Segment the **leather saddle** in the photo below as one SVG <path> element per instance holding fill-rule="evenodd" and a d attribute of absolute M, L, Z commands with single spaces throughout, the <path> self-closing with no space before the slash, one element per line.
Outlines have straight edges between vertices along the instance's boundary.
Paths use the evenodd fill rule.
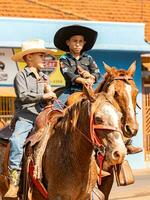
<path fill-rule="evenodd" d="M 34 134 L 39 129 L 44 126 L 47 122 L 50 122 L 51 118 L 52 120 L 54 116 L 58 115 L 62 115 L 62 112 L 59 110 L 54 110 L 50 108 L 52 107 L 48 106 L 40 113 L 39 114 L 36 119 L 35 123 L 35 127 L 32 132 L 28 135 L 30 136 Z M 17 119 L 13 119 L 11 123 L 11 124 L 8 125 L 3 128 L 0 129 L 0 141 L 2 140 L 3 142 L 3 139 L 6 143 L 7 142 L 11 136 L 13 132 L 14 126 L 15 128 L 15 123 Z M 38 140 L 36 136 L 35 136 L 31 139 L 34 140 Z M 35 141 L 32 143 L 36 143 L 36 141 Z"/>
<path fill-rule="evenodd" d="M 4 140 L 8 140 L 11 136 L 12 134 L 12 130 L 10 126 L 11 125 L 8 125 L 4 127 L 5 128 L 0 129 L 0 139 Z"/>
<path fill-rule="evenodd" d="M 17 117 L 14 117 L 11 121 L 11 123 L 5 126 L 3 127 L 5 128 L 1 128 L 0 131 L 0 140 L 5 140 L 5 141 L 9 140 L 9 139 L 11 136 L 15 127 L 15 124 L 17 120 Z"/>

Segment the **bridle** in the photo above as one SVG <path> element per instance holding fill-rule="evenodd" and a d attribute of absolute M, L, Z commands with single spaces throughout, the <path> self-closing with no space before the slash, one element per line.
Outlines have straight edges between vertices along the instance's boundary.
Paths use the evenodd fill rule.
<path fill-rule="evenodd" d="M 121 133 L 121 135 L 123 135 L 123 131 L 122 133 L 121 129 L 116 128 L 112 126 L 108 126 L 100 124 L 95 124 L 94 121 L 94 111 L 92 111 L 90 117 L 90 138 L 78 128 L 74 126 L 74 129 L 78 131 L 90 144 L 92 144 L 93 147 L 96 153 L 96 157 L 98 161 L 100 171 L 99 176 L 98 184 L 101 185 L 101 181 L 102 175 L 101 177 L 102 166 L 105 155 L 105 151 L 106 147 L 102 144 L 102 140 L 98 137 L 95 131 L 96 130 L 100 130 L 115 131 Z M 73 126 L 72 119 L 71 121 L 71 122 Z"/>
<path fill-rule="evenodd" d="M 117 77 L 116 77 L 108 79 L 108 81 L 106 81 L 106 82 L 103 86 L 101 90 L 102 91 L 106 91 L 109 86 L 110 86 L 113 81 L 117 80 L 121 80 L 125 81 L 129 84 L 130 84 L 129 81 L 129 80 L 133 80 L 133 77 L 129 76 L 119 76 Z"/>

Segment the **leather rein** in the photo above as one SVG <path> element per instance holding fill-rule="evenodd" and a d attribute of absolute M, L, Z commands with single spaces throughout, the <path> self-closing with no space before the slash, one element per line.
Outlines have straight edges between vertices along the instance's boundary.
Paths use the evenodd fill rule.
<path fill-rule="evenodd" d="M 119 77 L 111 78 L 106 82 L 107 83 L 103 85 L 102 90 L 103 91 L 105 91 L 110 85 L 114 80 L 121 80 L 126 81 L 129 83 L 127 84 L 131 84 L 127 81 L 132 80 L 133 80 L 133 77 L 127 76 L 117 76 Z"/>

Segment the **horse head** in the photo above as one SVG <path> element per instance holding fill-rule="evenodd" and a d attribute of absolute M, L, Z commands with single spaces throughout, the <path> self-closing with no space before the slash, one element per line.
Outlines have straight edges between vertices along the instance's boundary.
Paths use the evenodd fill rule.
<path fill-rule="evenodd" d="M 121 69 L 117 69 L 113 67 L 111 67 L 104 63 L 104 67 L 106 71 L 105 75 L 104 80 L 101 85 L 100 84 L 96 90 L 96 92 L 104 91 L 106 92 L 113 97 L 114 97 L 120 107 L 121 111 L 123 114 L 122 122 L 123 126 L 122 127 L 124 135 L 129 138 L 137 134 L 138 128 L 138 124 L 136 118 L 136 99 L 138 92 L 138 90 L 133 79 L 134 74 L 136 69 L 136 64 L 134 61 L 127 70 Z"/>
<path fill-rule="evenodd" d="M 107 165 L 113 165 L 118 164 L 122 162 L 126 154 L 126 149 L 123 140 L 123 134 L 121 130 L 121 123 L 122 115 L 116 102 L 113 97 L 108 94 L 104 92 L 99 93 L 94 95 L 94 91 L 92 87 L 90 87 L 84 86 L 84 92 L 76 93 L 72 94 L 69 98 L 69 102 L 73 102 L 75 103 L 70 105 L 80 105 L 80 112 L 78 112 L 78 116 L 76 117 L 77 112 L 74 111 L 77 110 L 73 108 L 74 113 L 76 114 L 73 114 L 75 120 L 74 127 L 76 126 L 79 127 L 75 129 L 81 130 L 80 133 L 85 133 L 89 132 L 90 134 L 90 140 L 94 147 L 98 147 L 100 151 L 105 151 L 105 147 L 106 149 L 106 154 L 105 158 L 107 161 Z M 86 119 L 88 115 L 90 119 L 88 123 L 84 123 L 84 119 Z M 73 100 L 76 99 L 76 101 Z M 74 121 L 73 119 L 72 122 Z"/>
<path fill-rule="evenodd" d="M 123 134 L 121 130 L 121 120 L 122 116 L 121 112 L 118 111 L 118 105 L 117 105 L 115 100 L 107 94 L 102 92 L 102 93 L 97 94 L 95 100 L 91 104 L 90 128 L 90 132 L 92 140 L 96 142 L 96 146 L 100 146 L 100 151 L 105 152 L 105 157 L 103 167 L 107 170 L 110 166 L 122 163 L 123 160 L 127 152 L 123 140 Z"/>

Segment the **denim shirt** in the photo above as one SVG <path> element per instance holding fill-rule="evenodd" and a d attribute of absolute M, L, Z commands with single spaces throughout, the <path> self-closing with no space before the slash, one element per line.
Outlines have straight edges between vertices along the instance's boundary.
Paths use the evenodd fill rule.
<path fill-rule="evenodd" d="M 96 63 L 91 56 L 85 53 L 82 54 L 78 60 L 71 55 L 70 53 L 66 53 L 60 57 L 60 69 L 66 81 L 66 87 L 70 87 L 74 86 L 81 87 L 81 84 L 75 83 L 75 79 L 78 77 L 80 77 L 77 66 L 79 65 L 80 66 L 85 70 L 89 72 L 90 74 L 94 76 L 96 81 L 98 80 L 100 76 L 100 72 L 98 67 Z"/>
<path fill-rule="evenodd" d="M 26 120 L 34 121 L 39 112 L 42 110 L 42 106 L 44 90 L 44 82 L 48 79 L 46 75 L 42 72 L 39 73 L 40 77 L 40 79 L 38 80 L 35 75 L 30 69 L 27 65 L 24 69 L 24 70 L 18 72 L 14 80 L 14 86 L 16 94 L 15 105 L 15 112 L 16 110 L 15 116 L 19 118 L 22 118 Z"/>

